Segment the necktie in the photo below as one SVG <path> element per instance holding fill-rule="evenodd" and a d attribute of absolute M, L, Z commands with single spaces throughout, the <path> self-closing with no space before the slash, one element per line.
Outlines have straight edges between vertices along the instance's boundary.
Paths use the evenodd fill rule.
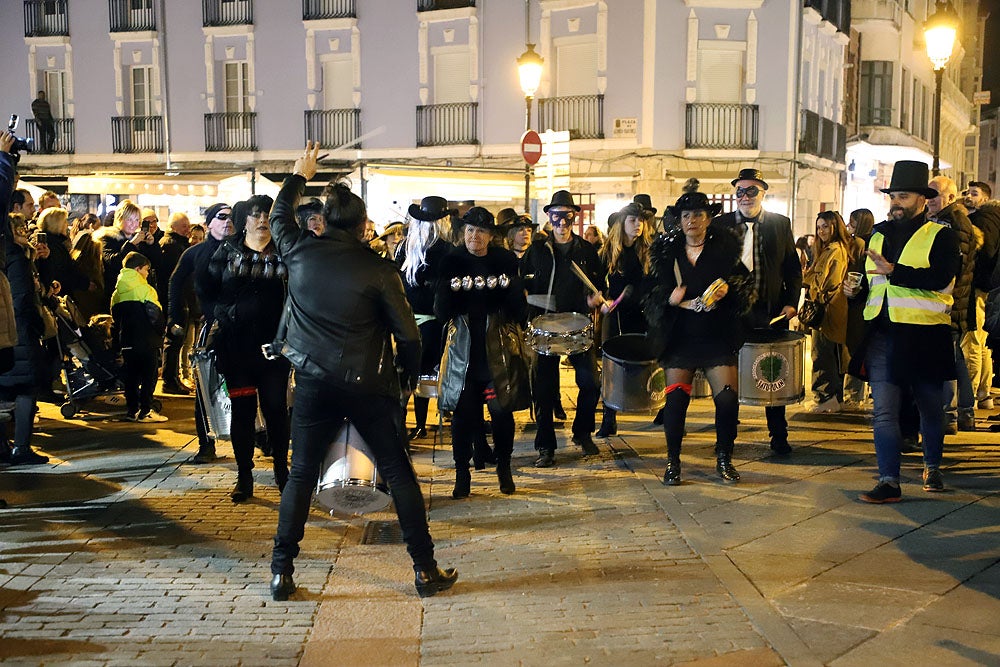
<path fill-rule="evenodd" d="M 741 259 L 743 263 L 752 274 L 754 267 L 754 220 L 745 220 L 746 227 L 746 231 L 743 238 L 743 243 Z"/>

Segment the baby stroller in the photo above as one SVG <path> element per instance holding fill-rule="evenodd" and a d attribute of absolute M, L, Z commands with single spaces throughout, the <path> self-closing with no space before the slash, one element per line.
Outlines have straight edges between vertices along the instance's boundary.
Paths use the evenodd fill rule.
<path fill-rule="evenodd" d="M 114 345 L 112 335 L 112 319 L 110 315 L 94 315 L 88 322 L 69 296 L 56 298 L 56 306 L 53 311 L 57 324 L 56 338 L 61 356 L 61 374 L 66 393 L 66 400 L 59 410 L 63 417 L 69 419 L 79 412 L 81 404 L 91 399 L 104 396 L 114 397 L 111 403 L 124 406 L 122 374 L 122 365 Z M 153 408 L 158 411 L 163 407 L 155 398 Z"/>

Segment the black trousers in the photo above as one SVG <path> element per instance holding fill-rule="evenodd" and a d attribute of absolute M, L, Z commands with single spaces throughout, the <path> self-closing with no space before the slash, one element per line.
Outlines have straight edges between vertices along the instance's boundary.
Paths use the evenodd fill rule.
<path fill-rule="evenodd" d="M 168 334 L 165 339 L 165 343 L 163 353 L 162 377 L 164 384 L 169 385 L 178 386 L 181 384 L 180 375 L 180 353 L 185 341 L 183 337 L 176 337 Z"/>
<path fill-rule="evenodd" d="M 244 474 L 250 472 L 254 466 L 253 461 L 258 401 L 263 415 L 268 439 L 276 471 L 286 469 L 289 443 L 289 424 L 287 402 L 287 395 L 290 366 L 286 359 L 280 358 L 275 360 L 256 361 L 247 365 L 239 372 L 232 372 L 226 378 L 232 406 L 231 421 L 231 440 L 239 472 Z"/>
<path fill-rule="evenodd" d="M 399 400 L 391 397 L 360 394 L 339 388 L 325 381 L 299 374 L 297 378 L 295 403 L 292 420 L 292 439 L 293 457 L 288 482 L 282 494 L 271 564 L 271 574 L 293 574 L 293 560 L 298 554 L 312 495 L 321 472 L 321 467 L 332 442 L 346 419 L 350 421 L 371 450 L 380 473 L 389 485 L 404 539 L 415 568 L 432 569 L 436 567 L 433 543 L 429 532 L 423 498 L 414 469 L 405 451 L 405 437 L 402 407 Z"/>
<path fill-rule="evenodd" d="M 538 355 L 535 370 L 534 398 L 536 405 L 536 420 L 537 428 L 535 440 L 535 450 L 555 450 L 557 445 L 553 421 L 553 408 L 558 387 L 560 357 L 556 356 Z M 600 388 L 597 375 L 596 360 L 594 349 L 567 357 L 574 368 L 578 392 L 576 412 L 572 427 L 573 437 L 588 435 L 594 431 L 596 407 L 600 397 Z"/>
<path fill-rule="evenodd" d="M 483 394 L 489 383 L 468 380 L 460 396 L 452 417 L 452 439 L 453 457 L 457 468 L 468 468 L 472 457 L 474 440 L 482 434 L 484 426 L 482 403 L 486 402 L 491 416 L 493 438 L 496 458 L 501 462 L 509 462 L 512 454 L 515 427 L 513 414 L 486 401 Z"/>
<path fill-rule="evenodd" d="M 158 375 L 158 356 L 155 349 L 127 348 L 122 351 L 123 363 L 123 380 L 127 411 L 131 414 L 151 409 L 154 391 Z"/>

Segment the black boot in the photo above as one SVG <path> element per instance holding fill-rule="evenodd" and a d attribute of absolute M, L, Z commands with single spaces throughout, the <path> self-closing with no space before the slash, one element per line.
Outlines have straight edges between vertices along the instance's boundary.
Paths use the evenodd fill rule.
<path fill-rule="evenodd" d="M 506 461 L 498 461 L 497 466 L 497 473 L 500 491 L 506 495 L 514 494 L 516 489 L 512 474 L 509 457 Z"/>
<path fill-rule="evenodd" d="M 668 464 L 664 474 L 663 483 L 672 486 L 680 484 L 680 454 L 686 419 L 686 412 L 690 402 L 690 395 L 682 389 L 676 388 L 667 394 L 664 407 L 661 411 L 668 453 Z"/>
<path fill-rule="evenodd" d="M 15 445 L 11 451 L 10 462 L 13 465 L 39 465 L 48 463 L 49 457 L 35 453 L 29 445 Z"/>
<path fill-rule="evenodd" d="M 276 485 L 280 493 L 283 491 L 287 483 L 289 472 L 286 463 L 275 461 L 274 468 L 274 476 Z"/>
<path fill-rule="evenodd" d="M 596 437 L 601 438 L 606 438 L 617 434 L 617 428 L 616 411 L 613 409 L 606 406 L 605 405 L 600 429 L 596 432 Z"/>
<path fill-rule="evenodd" d="M 667 466 L 663 478 L 663 484 L 670 486 L 676 486 L 681 484 L 681 467 L 679 458 L 670 457 L 668 460 Z"/>
<path fill-rule="evenodd" d="M 198 453 L 189 461 L 194 464 L 203 464 L 215 461 L 217 458 L 214 441 L 210 441 L 206 444 L 200 444 Z"/>
<path fill-rule="evenodd" d="M 726 482 L 733 483 L 740 481 L 740 475 L 731 462 L 731 454 L 725 453 L 718 453 L 716 470 L 722 480 Z"/>
<path fill-rule="evenodd" d="M 238 479 L 235 487 L 231 494 L 232 502 L 237 503 L 244 502 L 253 496 L 253 480 L 252 473 L 248 471 L 238 473 Z"/>
<path fill-rule="evenodd" d="M 489 465 L 496 465 L 497 459 L 493 449 L 489 445 L 487 441 L 485 429 L 482 429 L 477 435 L 473 441 L 473 462 L 475 470 L 483 470 Z"/>
<path fill-rule="evenodd" d="M 273 600 L 278 601 L 286 601 L 291 594 L 295 592 L 296 586 L 291 575 L 282 575 L 278 574 L 273 576 L 270 584 L 270 588 Z"/>
<path fill-rule="evenodd" d="M 471 475 L 466 462 L 466 467 L 456 467 L 456 479 L 451 498 L 455 499 L 463 499 L 469 497 L 470 493 L 471 479 Z"/>
<path fill-rule="evenodd" d="M 731 386 L 727 385 L 714 398 L 716 410 L 715 419 L 717 438 L 716 452 L 717 458 L 716 471 L 725 482 L 734 483 L 740 481 L 740 476 L 733 465 L 731 459 L 737 433 L 738 415 L 738 396 Z"/>
<path fill-rule="evenodd" d="M 442 569 L 434 565 L 433 567 L 427 568 L 419 568 L 415 567 L 415 587 L 420 597 L 430 597 L 437 593 L 448 589 L 454 584 L 458 577 L 458 571 L 454 568 Z"/>

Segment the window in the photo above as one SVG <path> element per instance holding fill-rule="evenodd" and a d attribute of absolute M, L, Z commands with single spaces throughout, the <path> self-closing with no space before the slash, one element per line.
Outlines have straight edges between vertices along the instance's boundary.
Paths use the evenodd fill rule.
<path fill-rule="evenodd" d="M 698 103 L 740 103 L 742 99 L 744 51 L 740 50 L 724 49 L 698 49 L 697 99 Z"/>
<path fill-rule="evenodd" d="M 133 116 L 147 116 L 151 115 L 151 88 L 152 66 L 133 66 L 130 71 L 131 79 L 131 111 Z"/>
<path fill-rule="evenodd" d="M 593 95 L 598 92 L 597 81 L 598 44 L 595 35 L 593 39 L 556 44 L 555 52 L 556 56 L 555 70 L 556 74 L 555 93 L 557 97 L 580 95 Z"/>
<path fill-rule="evenodd" d="M 907 68 L 903 67 L 901 73 L 901 80 L 902 86 L 901 90 L 900 111 L 900 128 L 909 132 L 911 131 L 911 118 L 910 114 L 911 108 L 911 84 L 909 72 Z"/>
<path fill-rule="evenodd" d="M 892 112 L 892 79 L 893 63 L 889 61 L 863 61 L 861 69 L 860 95 L 861 119 L 861 125 L 890 125 Z"/>
<path fill-rule="evenodd" d="M 225 113 L 241 113 L 247 111 L 249 107 L 249 89 L 248 63 L 244 61 L 226 62 L 224 70 L 225 78 Z"/>
<path fill-rule="evenodd" d="M 65 71 L 61 70 L 49 70 L 44 73 L 46 95 L 51 108 L 52 113 L 55 118 L 64 118 L 67 116 L 65 99 L 66 95 L 66 82 Z"/>
<path fill-rule="evenodd" d="M 434 97 L 433 104 L 458 103 L 470 103 L 470 52 L 464 49 L 459 51 L 446 51 L 438 52 L 433 55 L 434 71 L 433 89 Z"/>
<path fill-rule="evenodd" d="M 349 56 L 332 58 L 322 63 L 323 88 L 323 108 L 328 110 L 353 108 L 353 61 Z"/>

